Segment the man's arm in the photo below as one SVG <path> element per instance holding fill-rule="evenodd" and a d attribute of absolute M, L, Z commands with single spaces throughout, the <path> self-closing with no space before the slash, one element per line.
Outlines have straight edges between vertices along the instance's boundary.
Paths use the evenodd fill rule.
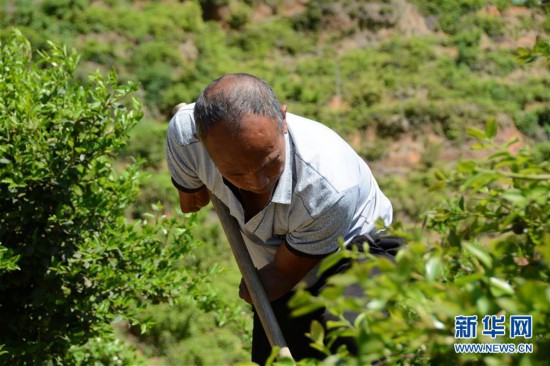
<path fill-rule="evenodd" d="M 196 212 L 209 203 L 210 199 L 208 191 L 205 185 L 197 191 L 189 193 L 178 190 L 180 201 L 180 206 L 183 212 L 186 213 Z"/>
<path fill-rule="evenodd" d="M 354 190 L 347 190 L 336 200 L 328 204 L 323 210 L 322 214 L 308 222 L 306 222 L 300 227 L 287 235 L 291 242 L 297 243 L 310 253 L 320 252 L 328 253 L 324 255 L 309 254 L 305 251 L 299 251 L 290 246 L 285 239 L 278 248 L 273 261 L 259 270 L 259 275 L 270 301 L 276 300 L 291 291 L 296 284 L 302 280 L 307 273 L 325 257 L 338 249 L 338 240 L 345 236 L 345 230 L 353 218 L 357 197 Z M 245 287 L 241 282 L 240 297 L 250 303 L 250 297 Z"/>
<path fill-rule="evenodd" d="M 296 284 L 316 265 L 326 256 L 316 256 L 300 255 L 290 249 L 285 240 L 279 247 L 276 253 L 273 261 L 259 270 L 259 276 L 267 295 L 269 301 L 273 301 L 283 296 L 293 289 Z M 239 296 L 249 303 L 252 303 L 250 295 L 243 281 L 241 281 Z"/>

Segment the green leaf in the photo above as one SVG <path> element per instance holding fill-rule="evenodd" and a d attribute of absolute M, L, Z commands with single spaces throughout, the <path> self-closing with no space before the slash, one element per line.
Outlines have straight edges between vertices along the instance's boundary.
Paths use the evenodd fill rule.
<path fill-rule="evenodd" d="M 463 211 L 465 210 L 465 201 L 464 196 L 460 196 L 462 197 L 460 198 L 458 204 L 459 208 Z"/>
<path fill-rule="evenodd" d="M 479 313 L 483 314 L 487 314 L 489 312 L 490 308 L 490 302 L 487 296 L 480 296 L 476 301 L 476 305 Z"/>
<path fill-rule="evenodd" d="M 316 320 L 312 320 L 310 327 L 310 332 L 307 334 L 310 339 L 315 343 L 319 344 L 323 344 L 324 340 L 325 332 L 323 325 Z"/>
<path fill-rule="evenodd" d="M 485 267 L 490 268 L 492 265 L 492 259 L 490 255 L 486 251 L 481 248 L 465 242 L 462 245 L 464 249 L 482 262 L 485 266 Z"/>
<path fill-rule="evenodd" d="M 521 207 L 525 207 L 527 203 L 527 199 L 524 195 L 522 191 L 518 189 L 510 189 L 508 190 L 502 194 L 502 198 L 503 198 L 515 205 Z"/>
<path fill-rule="evenodd" d="M 542 245 L 538 246 L 536 250 L 537 250 L 537 252 L 541 254 L 542 258 L 547 262 L 545 263 L 550 263 L 550 233 L 547 232 L 543 234 L 542 243 Z"/>
<path fill-rule="evenodd" d="M 497 123 L 495 119 L 493 118 L 492 118 L 487 121 L 485 129 L 485 135 L 486 137 L 491 139 L 495 137 L 497 132 Z"/>
<path fill-rule="evenodd" d="M 320 275 L 326 271 L 326 270 L 330 268 L 336 264 L 341 260 L 346 257 L 346 255 L 345 250 L 340 250 L 330 255 L 322 260 L 318 270 Z"/>
<path fill-rule="evenodd" d="M 476 167 L 476 163 L 473 161 L 469 160 L 467 161 L 460 161 L 457 165 L 457 170 L 460 172 L 464 173 L 468 173 L 473 172 Z"/>
<path fill-rule="evenodd" d="M 427 261 L 425 266 L 426 278 L 431 282 L 435 281 L 442 273 L 443 271 L 443 266 L 440 257 L 432 257 Z"/>
<path fill-rule="evenodd" d="M 429 191 L 435 191 L 443 189 L 445 186 L 446 188 L 446 182 L 441 180 L 433 184 L 429 187 Z"/>
<path fill-rule="evenodd" d="M 482 143 L 476 143 L 478 144 L 473 144 L 471 147 L 472 150 L 485 150 L 491 148 L 491 146 L 490 144 Z"/>
<path fill-rule="evenodd" d="M 465 181 L 460 187 L 460 191 L 464 191 L 468 188 L 476 189 L 480 187 L 484 187 L 494 180 L 499 178 L 499 175 L 495 173 L 477 173 L 472 176 Z"/>
<path fill-rule="evenodd" d="M 438 180 L 442 181 L 446 180 L 446 177 L 441 170 L 437 169 L 434 171 L 434 175 Z"/>
<path fill-rule="evenodd" d="M 491 277 L 489 281 L 490 289 L 492 294 L 496 297 L 498 297 L 508 295 L 512 295 L 514 294 L 514 290 L 512 286 L 507 282 L 501 279 L 495 277 Z"/>
<path fill-rule="evenodd" d="M 487 136 L 486 136 L 485 132 L 479 129 L 475 128 L 471 127 L 473 128 L 469 128 L 466 130 L 467 134 L 477 139 L 482 140 L 486 140 Z"/>

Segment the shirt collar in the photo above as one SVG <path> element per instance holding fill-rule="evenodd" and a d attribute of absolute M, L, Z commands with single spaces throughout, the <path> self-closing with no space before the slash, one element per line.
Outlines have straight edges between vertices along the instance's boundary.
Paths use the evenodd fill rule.
<path fill-rule="evenodd" d="M 290 204 L 292 196 L 292 184 L 293 180 L 292 173 L 293 169 L 292 169 L 294 158 L 294 151 L 290 137 L 290 133 L 288 132 L 284 135 L 285 141 L 285 149 L 286 153 L 284 170 L 275 189 L 274 193 L 272 197 L 271 202 L 283 204 Z"/>

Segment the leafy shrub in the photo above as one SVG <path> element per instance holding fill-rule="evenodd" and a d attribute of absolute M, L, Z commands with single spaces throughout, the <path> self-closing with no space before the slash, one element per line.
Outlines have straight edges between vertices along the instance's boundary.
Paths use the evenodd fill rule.
<path fill-rule="evenodd" d="M 165 64 L 166 67 L 178 67 L 183 61 L 181 55 L 177 50 L 172 48 L 170 44 L 160 41 L 152 41 L 141 43 L 134 52 L 130 64 L 135 65 L 139 65 L 144 68 L 148 66 L 161 64 Z"/>
<path fill-rule="evenodd" d="M 387 196 L 391 197 L 395 220 L 403 222 L 421 222 L 425 215 L 426 211 L 433 207 L 434 202 L 443 200 L 445 197 L 445 192 L 441 192 L 433 191 L 428 194 L 415 194 L 415 192 L 426 192 L 438 182 L 433 173 L 441 167 L 424 167 L 416 165 L 410 172 L 400 179 L 396 179 L 386 175 L 380 176 L 378 179 L 380 185 Z M 427 156 L 428 163 L 431 156 Z M 430 151 L 430 149 L 425 150 Z"/>
<path fill-rule="evenodd" d="M 429 0 L 414 0 L 413 2 L 417 4 L 423 13 L 437 17 L 437 29 L 450 34 L 454 34 L 464 29 L 464 20 L 467 20 L 467 15 L 474 13 L 490 2 L 485 0 L 437 0 L 433 1 Z"/>
<path fill-rule="evenodd" d="M 494 16 L 485 16 L 479 15 L 473 18 L 473 23 L 479 27 L 482 31 L 490 37 L 494 39 L 499 39 L 503 37 L 505 33 L 505 28 L 506 24 L 504 20 L 500 17 Z"/>
<path fill-rule="evenodd" d="M 382 158 L 388 154 L 387 148 L 390 141 L 387 139 L 382 138 L 378 138 L 372 142 L 364 141 L 363 139 L 357 149 L 356 153 L 367 161 L 374 161 Z"/>
<path fill-rule="evenodd" d="M 142 65 L 133 73 L 141 83 L 144 89 L 148 107 L 153 111 L 155 111 L 155 106 L 160 99 L 164 91 L 172 85 L 176 79 L 176 76 L 171 68 L 163 63 L 157 63 L 149 66 Z"/>
<path fill-rule="evenodd" d="M 396 2 L 392 0 L 360 2 L 347 0 L 337 1 L 332 1 L 323 0 L 319 1 L 311 1 L 307 2 L 305 11 L 295 18 L 295 28 L 299 30 L 304 30 L 317 31 L 329 29 L 342 35 L 365 29 L 376 31 L 382 28 L 394 26 L 398 19 Z M 342 24 L 341 18 L 346 18 L 346 24 Z"/>
<path fill-rule="evenodd" d="M 498 51 L 500 52 L 487 52 L 482 58 L 482 71 L 495 76 L 504 76 L 519 68 L 516 57 L 513 52 Z"/>
<path fill-rule="evenodd" d="M 533 154 L 534 160 L 541 163 L 550 160 L 550 141 L 544 141 L 537 144 L 533 147 Z"/>
<path fill-rule="evenodd" d="M 146 361 L 143 356 L 139 356 L 136 350 L 111 334 L 103 335 L 103 338 L 98 337 L 89 339 L 84 345 L 71 347 L 69 351 L 69 356 L 67 362 L 79 365 L 92 365 L 96 366 L 103 365 L 121 366 L 126 365 L 144 366 L 147 365 Z"/>
<path fill-rule="evenodd" d="M 248 22 L 252 12 L 252 8 L 248 5 L 244 3 L 235 1 L 229 3 L 229 18 L 226 20 L 231 28 L 237 30 L 242 29 Z"/>
<path fill-rule="evenodd" d="M 92 4 L 91 6 L 87 7 L 81 12 L 77 13 L 75 27 L 79 33 L 84 34 L 95 32 L 99 33 L 100 32 L 111 31 L 116 30 L 117 14 L 112 8 L 97 4 Z M 140 27 L 140 24 L 136 24 L 136 27 Z"/>
<path fill-rule="evenodd" d="M 97 39 L 91 39 L 85 43 L 82 47 L 82 56 L 85 60 L 107 66 L 111 66 L 114 65 L 115 57 L 115 51 L 113 45 L 101 40 Z"/>
<path fill-rule="evenodd" d="M 166 124 L 155 123 L 154 121 L 147 119 L 142 119 L 130 133 L 130 139 L 128 144 L 120 156 L 127 159 L 131 157 L 137 158 L 142 160 L 142 166 L 146 168 L 159 169 L 164 161 L 165 155 L 165 149 L 164 145 L 167 126 Z"/>
<path fill-rule="evenodd" d="M 407 40 L 401 40 L 395 39 L 382 45 L 380 49 L 391 54 L 394 61 L 397 62 L 396 66 L 405 72 L 413 73 L 417 73 L 433 60 L 435 57 L 433 49 L 433 41 L 429 36 L 424 38 L 415 38 Z"/>
<path fill-rule="evenodd" d="M 542 107 L 530 111 L 517 114 L 515 121 L 518 128 L 521 132 L 530 137 L 540 140 L 547 140 L 550 135 L 550 107 Z"/>
<path fill-rule="evenodd" d="M 545 19 L 542 25 L 545 32 L 550 33 L 550 11 L 545 15 Z"/>
<path fill-rule="evenodd" d="M 180 305 L 173 307 L 166 305 L 159 305 L 151 307 L 145 314 L 151 318 L 153 324 L 146 335 L 136 334 L 144 344 L 148 346 L 147 352 L 149 356 L 162 357 L 165 363 L 171 365 L 230 365 L 249 358 L 249 349 L 243 349 L 241 337 L 247 331 L 234 324 L 223 324 L 223 328 L 217 321 L 217 317 L 207 313 L 191 301 L 183 301 Z M 234 313 L 229 315 L 233 318 L 242 318 L 242 305 L 233 303 Z M 204 287 L 202 291 L 206 294 L 214 290 Z M 226 309 L 210 309 L 219 313 Z M 219 304 L 219 299 L 212 300 Z M 216 298 L 221 295 L 215 294 Z M 237 287 L 235 283 L 233 290 Z"/>
<path fill-rule="evenodd" d="M 136 85 L 119 85 L 114 72 L 105 77 L 99 74 L 91 75 L 87 85 L 78 85 L 73 78 L 79 56 L 51 42 L 49 52 L 40 52 L 37 59 L 33 58 L 29 43 L 17 30 L 0 47 L 0 125 L 0 210 L 3 214 L 0 220 L 0 343 L 3 348 L 0 363 L 71 363 L 70 346 L 83 344 L 92 337 L 111 334 L 110 322 L 119 315 L 138 323 L 136 314 L 149 301 L 163 301 L 180 297 L 185 281 L 192 279 L 186 268 L 176 268 L 176 261 L 192 247 L 187 222 L 177 229 L 175 220 L 157 214 L 150 220 L 130 223 L 124 220 L 124 211 L 136 197 L 141 176 L 136 165 L 131 165 L 121 172 L 114 169 L 115 156 L 127 143 L 129 130 L 141 118 L 140 101 L 126 98 Z"/>
<path fill-rule="evenodd" d="M 479 48 L 479 44 L 481 33 L 478 29 L 459 32 L 453 36 L 453 42 L 456 46 L 458 50 L 458 55 L 456 61 L 458 65 L 463 64 L 467 65 L 472 69 L 477 69 L 477 62 L 480 52 Z"/>
<path fill-rule="evenodd" d="M 395 264 L 383 258 L 372 257 L 364 264 L 355 264 L 350 271 L 331 280 L 333 286 L 323 290 L 320 298 L 313 298 L 303 291 L 292 299 L 297 315 L 325 305 L 340 318 L 325 330 L 317 323 L 312 324 L 311 333 L 313 346 L 330 354 L 327 347 L 339 335 L 355 336 L 360 347 L 357 358 L 350 356 L 344 348 L 330 358 L 333 364 L 340 362 L 363 364 L 380 361 L 390 364 L 428 364 L 544 365 L 550 356 L 550 197 L 550 163 L 535 160 L 532 149 L 525 147 L 515 153 L 508 151 L 509 144 L 499 147 L 492 144 L 491 140 L 496 134 L 496 124 L 491 120 L 484 131 L 470 129 L 469 133 L 480 141 L 472 148 L 489 150 L 493 153 L 480 161 L 461 161 L 454 171 L 446 175 L 438 171 L 433 189 L 449 188 L 452 193 L 445 203 L 427 213 L 427 231 L 422 234 L 413 228 L 397 232 L 408 237 L 410 242 L 397 256 Z M 511 338 L 509 332 L 495 339 L 481 334 L 481 320 L 487 315 L 505 315 L 507 326 L 510 315 L 532 315 L 533 338 Z M 462 354 L 455 352 L 454 343 L 531 343 L 535 347 L 533 353 Z M 477 338 L 466 340 L 456 338 L 456 316 L 473 314 L 478 318 Z M 361 299 L 344 297 L 345 285 L 359 283 L 367 296 Z M 324 268 L 345 256 L 357 257 L 358 253 L 342 251 L 325 260 Z M 341 316 L 346 311 L 357 311 L 361 313 L 355 324 L 348 324 Z M 374 278 L 369 274 L 376 267 L 382 272 Z"/>
<path fill-rule="evenodd" d="M 153 2 L 149 2 L 142 11 L 134 9 L 135 14 L 146 14 L 143 19 L 145 24 L 148 29 L 147 34 L 157 40 L 173 42 L 176 40 L 182 40 L 186 38 L 186 32 L 196 32 L 202 25 L 201 10 L 196 1 L 186 1 L 184 2 L 173 2 L 169 3 L 163 2 L 159 3 Z M 122 7 L 120 10 L 125 11 Z"/>
<path fill-rule="evenodd" d="M 294 55 L 301 52 L 306 52 L 313 48 L 311 40 L 307 37 L 303 37 L 293 30 L 288 19 L 276 19 L 256 24 L 249 24 L 238 32 L 231 34 L 231 45 L 238 47 L 247 53 L 251 53 L 261 58 L 272 57 L 275 50 L 279 50 L 286 54 Z"/>
<path fill-rule="evenodd" d="M 195 302 L 185 298 L 178 304 L 170 306 L 166 304 L 151 305 L 141 315 L 141 319 L 150 319 L 151 324 L 146 334 L 141 334 L 138 328 L 132 327 L 131 332 L 140 342 L 143 352 L 149 357 L 155 357 L 161 364 L 176 365 L 232 365 L 249 359 L 251 338 L 252 318 L 248 305 L 238 298 L 238 287 L 241 276 L 228 248 L 228 243 L 218 222 L 212 221 L 212 210 L 203 210 L 197 214 L 197 224 L 191 228 L 191 236 L 201 245 L 196 251 L 187 254 L 181 266 L 193 268 L 197 271 L 210 274 L 203 280 L 195 281 L 188 290 L 195 294 Z"/>
<path fill-rule="evenodd" d="M 140 187 L 140 194 L 134 201 L 127 211 L 127 215 L 135 219 L 142 219 L 146 218 L 152 207 L 155 206 L 164 207 L 163 211 L 171 215 L 175 214 L 176 210 L 179 206 L 178 196 L 172 183 L 169 173 L 165 171 L 153 171 L 145 176 Z"/>
<path fill-rule="evenodd" d="M 41 2 L 41 7 L 43 11 L 47 16 L 51 16 L 60 19 L 72 16 L 76 12 L 80 11 L 88 5 L 88 0 L 45 0 Z"/>
<path fill-rule="evenodd" d="M 348 113 L 352 120 L 357 121 L 355 127 L 374 125 L 379 136 L 389 138 L 396 138 L 405 133 L 421 134 L 422 127 L 429 126 L 433 131 L 450 140 L 462 141 L 465 136 L 465 128 L 462 120 L 467 120 L 473 123 L 481 123 L 487 114 L 476 105 L 459 99 L 457 100 L 447 99 L 443 101 L 427 101 L 410 98 L 398 104 L 379 104 L 366 109 L 357 109 Z"/>

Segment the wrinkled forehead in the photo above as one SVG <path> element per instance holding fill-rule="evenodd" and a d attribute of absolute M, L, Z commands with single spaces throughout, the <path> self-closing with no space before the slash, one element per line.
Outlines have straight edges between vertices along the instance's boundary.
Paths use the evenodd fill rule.
<path fill-rule="evenodd" d="M 267 117 L 249 115 L 244 118 L 240 126 L 236 128 L 225 123 L 221 123 L 214 126 L 209 130 L 204 141 L 205 146 L 208 151 L 214 160 L 224 160 L 233 158 L 242 159 L 248 156 L 264 156 L 274 153 L 275 150 L 284 148 L 284 137 L 278 126 L 271 121 Z"/>
<path fill-rule="evenodd" d="M 244 114 L 239 116 L 233 116 L 220 119 L 212 124 L 211 128 L 206 133 L 206 139 L 213 136 L 216 138 L 221 136 L 225 137 L 229 137 L 237 141 L 247 140 L 252 136 L 274 136 L 281 133 L 281 129 L 279 125 L 279 121 L 271 119 L 267 116 L 248 114 Z"/>

